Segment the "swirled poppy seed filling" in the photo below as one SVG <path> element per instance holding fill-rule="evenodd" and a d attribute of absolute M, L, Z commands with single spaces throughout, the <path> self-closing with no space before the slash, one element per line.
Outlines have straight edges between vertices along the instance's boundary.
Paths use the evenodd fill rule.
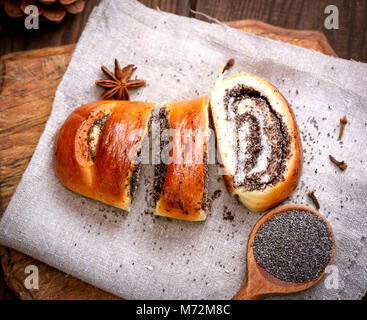
<path fill-rule="evenodd" d="M 97 118 L 93 124 L 88 131 L 87 136 L 87 142 L 89 154 L 90 159 L 94 162 L 97 149 L 97 146 L 105 124 L 110 116 L 110 112 L 102 112 L 102 111 L 96 116 Z"/>
<path fill-rule="evenodd" d="M 239 84 L 230 89 L 226 89 L 223 101 L 224 107 L 226 111 L 226 120 L 233 123 L 233 127 L 237 139 L 234 146 L 236 149 L 236 167 L 233 176 L 233 186 L 236 188 L 243 188 L 249 191 L 258 190 L 262 190 L 269 186 L 274 185 L 284 180 L 284 174 L 286 167 L 286 162 L 290 154 L 290 138 L 287 128 L 282 119 L 282 116 L 273 109 L 266 98 L 255 90 L 242 84 Z"/>
<path fill-rule="evenodd" d="M 160 136 L 160 162 L 155 167 L 154 173 L 153 194 L 153 199 L 156 204 L 162 193 L 166 175 L 168 167 L 169 151 L 170 150 L 169 143 L 170 128 L 169 121 L 169 115 L 166 107 L 162 107 L 159 111 L 158 115 L 156 117 L 153 121 L 157 121 L 159 123 L 160 133 L 159 138 Z"/>

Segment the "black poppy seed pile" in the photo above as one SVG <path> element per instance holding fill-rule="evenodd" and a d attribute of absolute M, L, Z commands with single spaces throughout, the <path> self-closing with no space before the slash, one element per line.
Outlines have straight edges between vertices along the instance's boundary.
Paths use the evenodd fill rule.
<path fill-rule="evenodd" d="M 275 277 L 284 281 L 291 282 L 307 282 L 317 279 L 322 273 L 329 262 L 331 257 L 333 243 L 332 236 L 325 222 L 319 217 L 309 212 L 298 210 L 291 210 L 274 216 L 273 218 L 268 220 L 261 226 L 257 232 L 253 242 L 253 248 L 254 256 L 258 264 Z"/>

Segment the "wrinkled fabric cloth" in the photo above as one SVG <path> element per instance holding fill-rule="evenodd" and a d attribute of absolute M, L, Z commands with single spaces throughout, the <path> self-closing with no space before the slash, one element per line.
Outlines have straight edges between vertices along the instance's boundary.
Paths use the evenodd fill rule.
<path fill-rule="evenodd" d="M 92 13 L 74 52 L 67 70 L 58 88 L 50 117 L 31 161 L 0 223 L 0 242 L 113 294 L 129 299 L 227 299 L 232 297 L 242 285 L 246 271 L 246 246 L 250 231 L 261 215 L 250 212 L 228 193 L 216 166 L 212 165 L 209 170 L 209 194 L 211 209 L 205 222 L 194 223 L 154 217 L 149 195 L 152 187 L 153 169 L 150 165 L 143 166 L 140 182 L 131 210 L 128 214 L 120 210 L 77 194 L 65 188 L 54 175 L 52 164 L 54 142 L 57 131 L 70 113 L 82 104 L 97 100 L 103 91 L 94 85 L 95 80 L 104 78 L 99 66 L 105 65 L 112 71 L 114 58 L 118 58 L 122 66 L 131 63 L 137 65 L 136 77 L 147 80 L 147 87 L 131 91 L 131 99 L 143 101 L 173 101 L 190 99 L 209 94 L 216 78 L 219 67 L 231 57 L 237 62 L 229 74 L 245 71 L 257 75 L 273 83 L 289 101 L 294 111 L 301 134 L 304 151 L 304 168 L 298 188 L 286 201 L 313 206 L 305 193 L 315 188 L 321 207 L 320 212 L 328 219 L 335 233 L 336 245 L 333 267 L 319 283 L 307 291 L 276 298 L 297 299 L 360 299 L 367 291 L 367 222 L 366 209 L 367 187 L 367 152 L 365 146 L 367 123 L 367 64 L 330 57 L 317 52 L 251 35 L 222 25 L 208 23 L 147 8 L 138 2 L 130 0 L 120 1 L 102 1 Z M 338 141 L 339 119 L 346 114 L 348 121 L 342 141 Z M 329 159 L 329 154 L 348 163 L 348 168 L 342 173 Z M 234 216 L 233 220 L 222 218 L 229 213 Z"/>

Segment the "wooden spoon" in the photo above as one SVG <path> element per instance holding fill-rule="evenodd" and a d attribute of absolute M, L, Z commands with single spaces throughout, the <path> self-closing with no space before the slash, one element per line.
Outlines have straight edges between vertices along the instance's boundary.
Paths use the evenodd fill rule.
<path fill-rule="evenodd" d="M 256 262 L 253 251 L 252 245 L 256 234 L 259 229 L 267 220 L 272 218 L 277 214 L 292 210 L 300 210 L 312 213 L 322 218 L 328 227 L 332 237 L 333 244 L 331 257 L 329 263 L 325 268 L 331 264 L 334 255 L 335 247 L 335 240 L 333 232 L 329 223 L 321 214 L 311 208 L 302 205 L 290 204 L 285 204 L 287 205 L 280 206 L 270 211 L 266 214 L 257 222 L 252 231 L 249 238 L 247 250 L 247 276 L 243 285 L 236 295 L 231 300 L 253 300 L 262 298 L 267 295 L 274 294 L 285 294 L 297 292 L 305 290 L 317 283 L 325 274 L 325 269 L 323 272 L 317 279 L 305 283 L 303 282 L 287 282 L 279 279 L 269 273 Z"/>

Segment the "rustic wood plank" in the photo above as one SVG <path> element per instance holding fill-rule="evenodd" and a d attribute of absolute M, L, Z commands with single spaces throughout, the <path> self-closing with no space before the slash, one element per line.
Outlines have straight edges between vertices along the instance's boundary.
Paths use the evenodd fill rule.
<path fill-rule="evenodd" d="M 326 6 L 330 4 L 329 0 L 244 0 L 240 1 L 226 0 L 138 0 L 149 7 L 187 16 L 195 16 L 200 19 L 206 19 L 199 15 L 191 14 L 190 8 L 207 14 L 222 21 L 229 21 L 241 19 L 254 19 L 285 28 L 295 29 L 316 30 L 323 31 L 338 55 L 344 58 L 367 62 L 367 0 L 334 0 L 331 4 L 338 6 L 340 14 L 340 30 L 327 30 L 324 26 L 325 15 L 324 10 Z M 16 51 L 75 43 L 78 39 L 84 27 L 90 13 L 94 6 L 98 4 L 101 0 L 88 0 L 85 9 L 81 14 L 67 17 L 61 25 L 57 25 L 50 23 L 42 24 L 40 30 L 25 30 L 23 23 L 20 19 L 10 19 L 3 11 L 0 4 L 0 25 L 1 29 L 0 50 L 0 55 Z"/>
<path fill-rule="evenodd" d="M 155 9 L 159 8 L 160 10 L 177 14 L 179 15 L 188 16 L 190 12 L 190 0 L 138 0 L 142 3 L 148 7 Z"/>
<path fill-rule="evenodd" d="M 54 300 L 77 300 L 81 299 L 96 300 L 106 299 L 111 300 L 115 300 L 120 299 L 114 296 L 66 274 L 27 256 L 19 253 L 14 250 L 4 249 L 0 252 L 5 278 L 7 283 L 14 291 L 20 299 L 27 300 L 41 299 Z M 39 273 L 39 290 L 34 289 L 30 290 L 26 289 L 24 285 L 24 280 L 27 275 L 24 273 L 25 265 L 34 265 L 38 267 Z"/>
<path fill-rule="evenodd" d="M 5 209 L 11 196 L 25 169 L 42 132 L 49 113 L 57 86 L 68 64 L 74 45 L 58 47 L 8 54 L 0 59 L 3 75 L 3 84 L 0 90 L 0 197 L 3 201 L 0 213 Z M 0 254 L 6 281 L 21 299 L 111 299 L 115 297 L 65 274 L 17 251 L 4 248 Z M 265 35 L 273 38 L 298 44 L 304 41 L 312 46 L 319 41 L 325 43 L 314 48 L 319 50 L 328 47 L 325 38 L 315 37 L 308 33 L 304 34 L 298 31 L 292 36 L 292 32 L 255 22 L 238 21 L 240 22 L 232 22 L 232 26 L 248 32 Z M 40 281 L 40 290 L 27 290 L 24 286 L 25 275 L 24 270 L 26 265 L 35 265 L 39 267 Z"/>
<path fill-rule="evenodd" d="M 31 157 L 49 115 L 56 88 L 69 62 L 73 46 L 52 49 L 44 49 L 26 53 L 25 56 L 14 54 L 4 56 L 1 60 L 3 75 L 3 85 L 0 89 L 0 133 L 0 170 L 2 178 L 0 182 L 0 194 L 1 204 L 0 213 L 3 212 Z"/>
<path fill-rule="evenodd" d="M 41 21 L 39 30 L 34 29 L 30 30 L 25 29 L 23 20 L 11 18 L 6 15 L 3 10 L 2 5 L 0 5 L 0 26 L 1 30 L 0 47 L 0 55 L 17 51 L 28 50 L 53 46 L 59 46 L 67 44 L 75 43 L 79 38 L 91 12 L 94 7 L 99 4 L 100 0 L 88 0 L 85 5 L 85 9 L 82 13 L 75 15 L 67 15 L 65 19 L 61 24 L 57 24 L 50 22 Z"/>
<path fill-rule="evenodd" d="M 3 10 L 2 5 L 0 5 L 0 55 L 12 52 L 62 45 L 76 43 L 82 32 L 90 14 L 94 7 L 100 3 L 100 0 L 88 0 L 82 13 L 75 15 L 68 15 L 61 24 L 56 24 L 49 22 L 45 22 L 41 21 L 39 30 L 25 30 L 23 19 L 16 19 L 8 17 Z M 152 8 L 160 7 L 160 10 L 187 16 L 189 14 L 190 0 L 139 0 L 145 5 Z"/>
<path fill-rule="evenodd" d="M 16 299 L 16 295 L 14 293 L 7 285 L 3 276 L 2 266 L 0 262 L 0 300 L 12 300 Z"/>
<path fill-rule="evenodd" d="M 196 0 L 196 6 L 195 10 L 202 12 L 221 21 L 229 21 L 243 19 L 254 19 L 285 28 L 292 29 L 315 30 L 321 31 L 325 34 L 338 56 L 348 59 L 367 62 L 367 1 L 361 0 L 335 0 L 331 2 L 327 0 L 256 0 L 238 1 L 216 0 L 209 1 L 205 0 Z M 328 30 L 324 27 L 324 23 L 326 16 L 324 12 L 325 7 L 330 4 L 336 5 L 339 9 L 340 19 L 340 30 Z M 208 20 L 204 17 L 198 14 L 194 15 L 199 19 Z"/>

